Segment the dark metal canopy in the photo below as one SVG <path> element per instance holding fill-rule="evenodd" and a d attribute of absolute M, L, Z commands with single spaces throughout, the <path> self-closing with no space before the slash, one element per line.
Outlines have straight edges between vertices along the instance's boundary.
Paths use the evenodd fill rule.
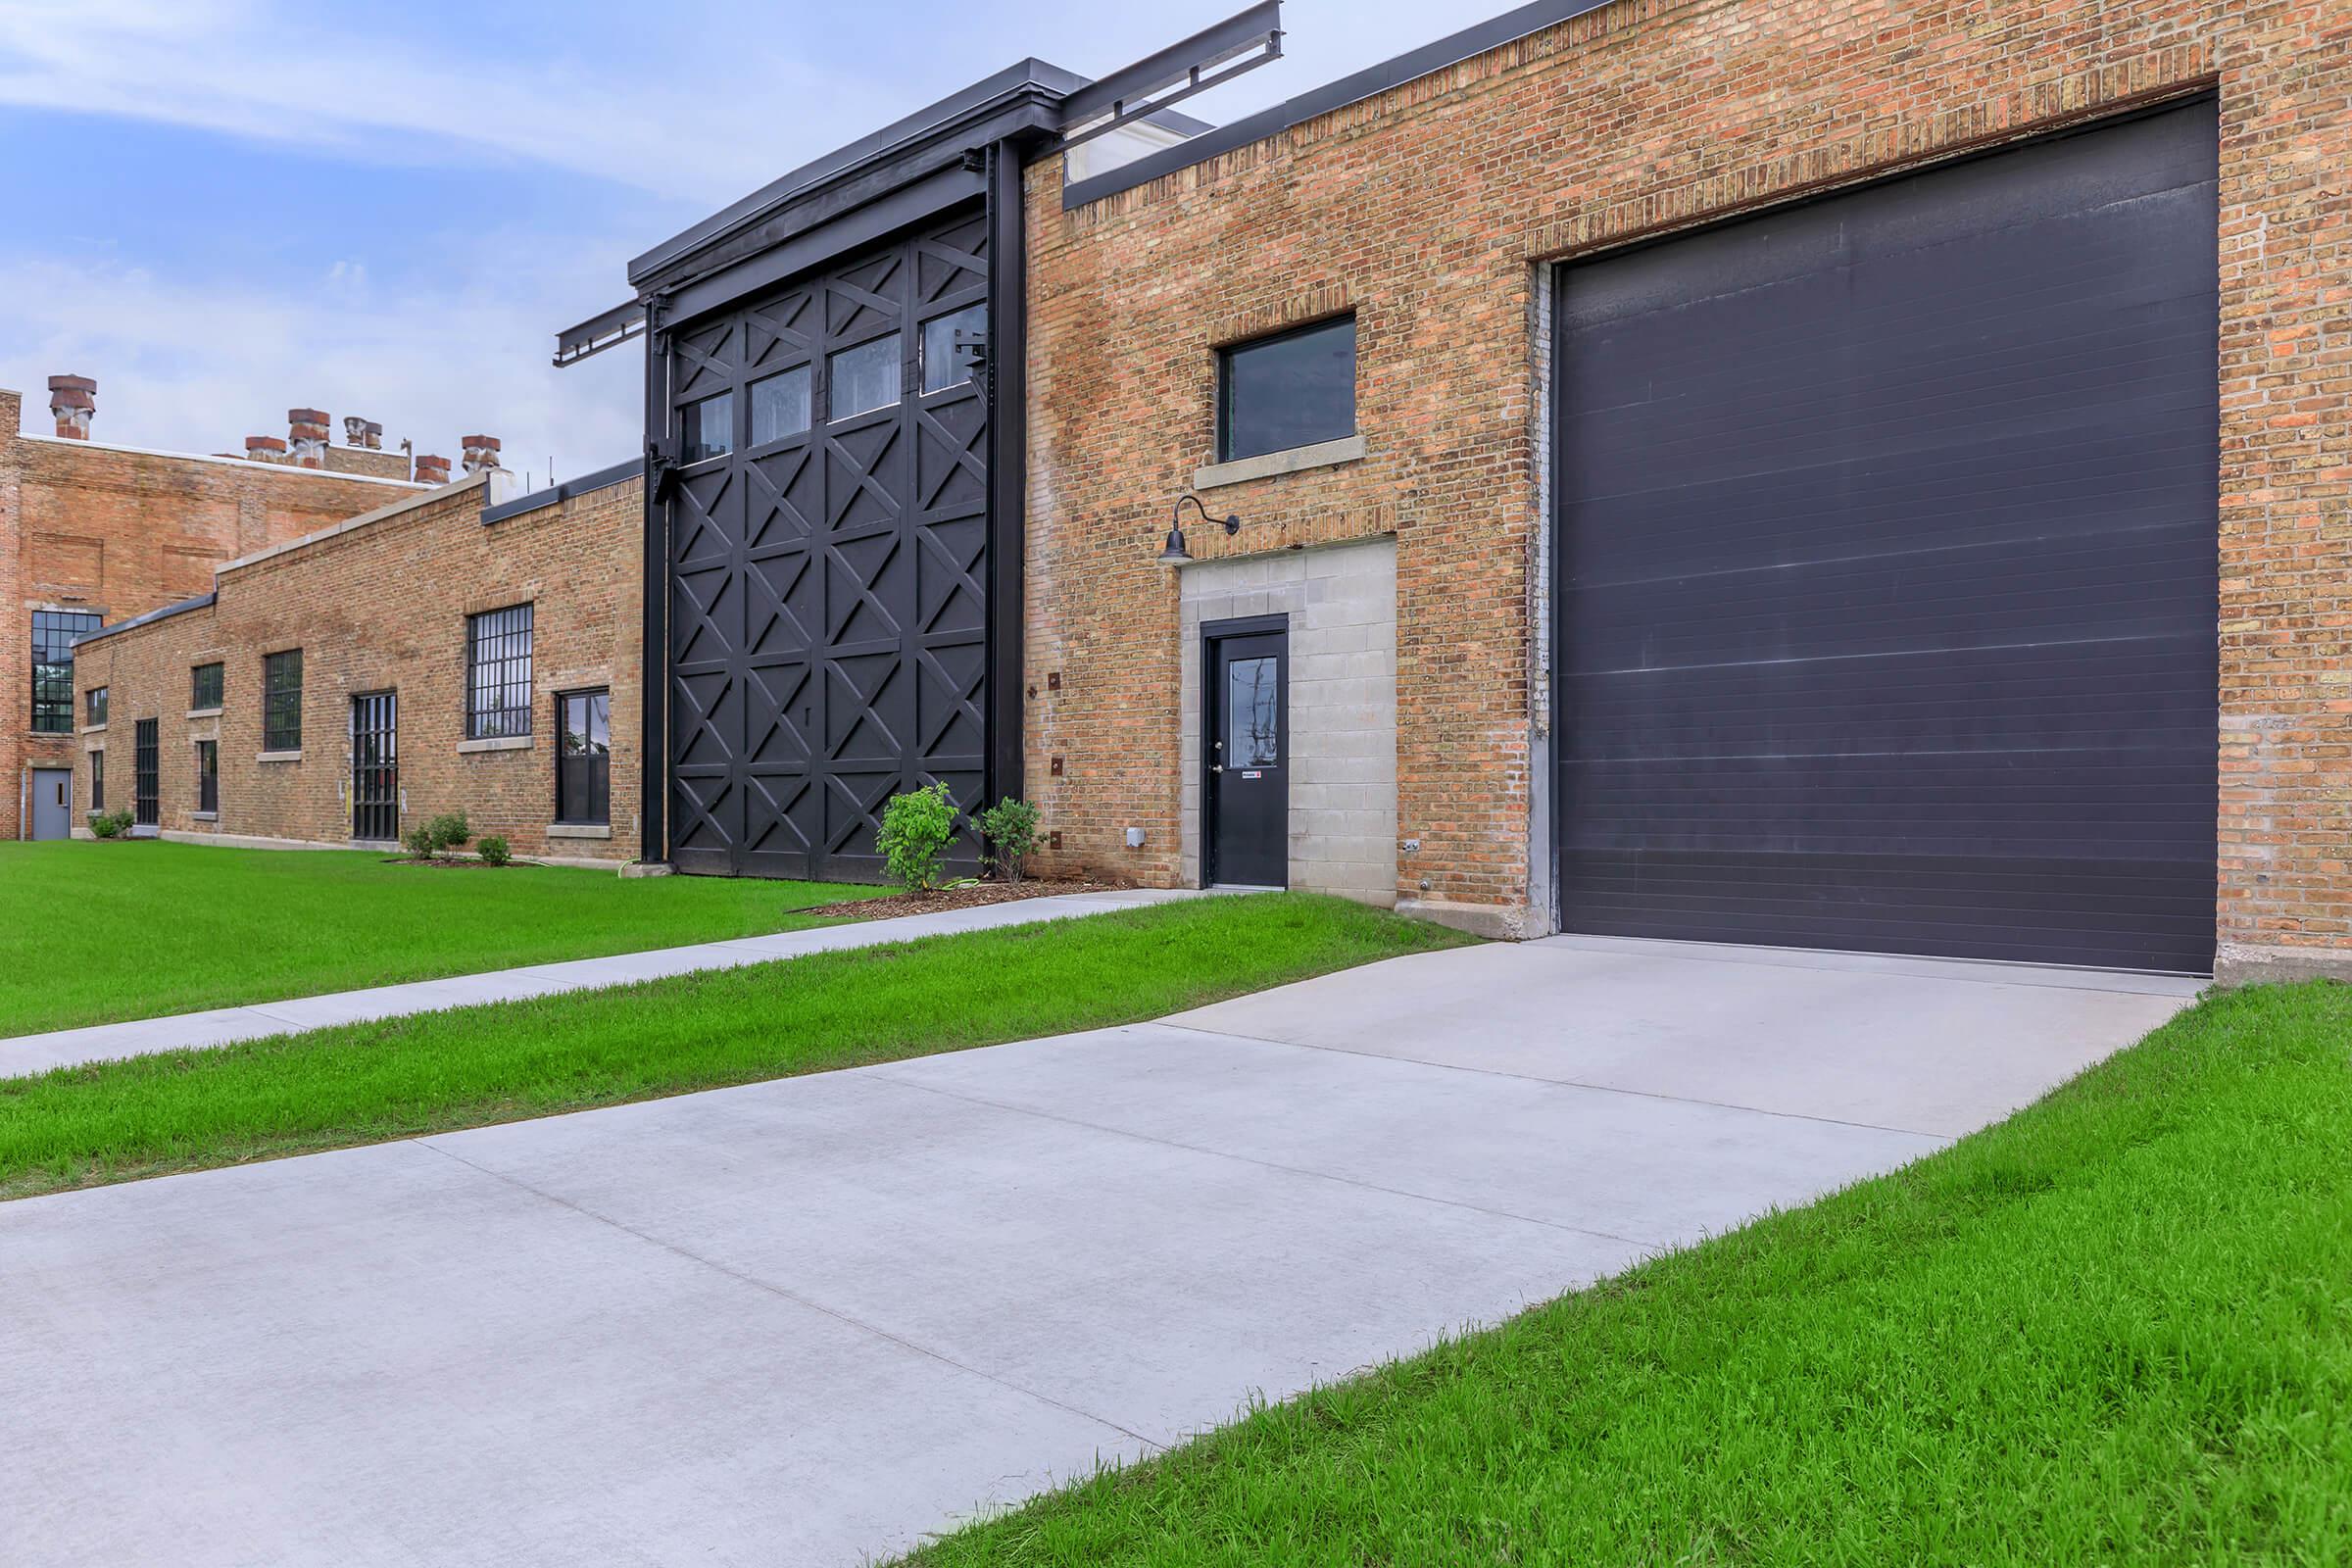
<path fill-rule="evenodd" d="M 1062 105 L 1062 148 L 1073 146 L 1141 120 L 1155 118 L 1178 102 L 1281 57 L 1280 0 L 1265 0 L 1069 95 Z"/>
<path fill-rule="evenodd" d="M 985 180 L 976 150 L 1001 144 L 1038 148 L 1070 146 L 1141 121 L 1190 136 L 1213 128 L 1171 111 L 1170 105 L 1280 57 L 1280 0 L 1260 0 L 1235 16 L 1096 81 L 1033 57 L 1019 62 L 859 139 L 802 166 L 638 256 L 627 270 L 636 298 L 559 333 L 554 364 L 566 367 L 643 333 L 647 301 L 660 297 L 665 322 L 678 323 L 774 284 L 982 194 Z"/>

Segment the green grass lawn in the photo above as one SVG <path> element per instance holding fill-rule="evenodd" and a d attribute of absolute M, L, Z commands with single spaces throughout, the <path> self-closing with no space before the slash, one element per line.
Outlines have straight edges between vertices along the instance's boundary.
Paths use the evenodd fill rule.
<path fill-rule="evenodd" d="M 1458 934 L 1331 898 L 1269 895 L 1213 899 L 798 958 L 614 988 L 328 1029 L 267 1041 L 56 1070 L 39 1078 L 0 1079 L 0 1198 L 333 1148 L 1139 1020 L 1385 957 L 1466 943 Z"/>
<path fill-rule="evenodd" d="M 537 866 L 493 870 L 427 868 L 387 862 L 379 853 L 237 850 L 156 841 L 101 842 L 0 843 L 0 920 L 13 961 L 0 970 L 0 1037 L 545 962 L 745 936 L 826 923 L 792 910 L 884 889 L 709 877 L 621 879 L 612 872 Z"/>
<path fill-rule="evenodd" d="M 2316 985 L 2219 996 L 2015 1118 L 1903 1171 L 1668 1257 L 1421 1356 L 1279 1405 L 1136 1469 L 1109 1473 L 916 1552 L 922 1568 L 1005 1564 L 1441 1565 L 2347 1563 L 2352 1547 L 2352 988 Z"/>

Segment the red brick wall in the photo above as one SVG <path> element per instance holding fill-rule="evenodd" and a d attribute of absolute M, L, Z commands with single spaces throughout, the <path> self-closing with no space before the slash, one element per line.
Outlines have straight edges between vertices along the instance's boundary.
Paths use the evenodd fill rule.
<path fill-rule="evenodd" d="M 211 589 L 214 567 L 241 554 L 291 539 L 416 492 L 414 488 L 282 466 L 125 449 L 99 443 L 20 439 L 22 398 L 0 391 L 0 586 L 12 614 L 0 636 L 0 839 L 19 836 L 20 782 L 25 767 L 67 765 L 75 750 L 71 737 L 30 732 L 30 611 L 50 607 L 102 612 L 111 623 Z"/>
<path fill-rule="evenodd" d="M 350 697 L 387 689 L 398 692 L 400 783 L 407 799 L 404 830 L 444 811 L 465 810 L 476 834 L 502 834 L 518 855 L 628 860 L 638 852 L 642 488 L 633 480 L 483 525 L 485 479 L 470 479 L 407 503 L 391 513 L 220 573 L 217 604 L 101 639 L 79 652 L 76 687 L 109 687 L 109 725 L 76 748 L 104 747 L 109 808 L 131 806 L 134 721 L 159 717 L 161 827 L 170 831 L 333 843 L 350 840 Z M 532 736 L 523 748 L 464 750 L 466 614 L 527 602 L 534 605 Z M 610 838 L 553 838 L 556 692 L 609 687 L 613 746 Z M 303 744 L 299 760 L 261 760 L 263 656 L 298 646 L 304 653 Z M 219 740 L 220 789 L 218 821 L 195 820 L 194 741 Z M 189 718 L 190 668 L 217 660 L 224 663 L 224 708 L 218 717 Z M 88 805 L 87 762 L 76 756 L 76 823 Z"/>
<path fill-rule="evenodd" d="M 1625 0 L 1244 148 L 1065 214 L 1057 159 L 1029 171 L 1031 350 L 1027 780 L 1065 846 L 1059 864 L 1177 879 L 1177 585 L 1152 560 L 1169 503 L 1210 454 L 1215 346 L 1283 323 L 1352 307 L 1358 316 L 1360 463 L 1216 490 L 1211 507 L 1249 519 L 1239 540 L 1196 529 L 1197 557 L 1395 531 L 1397 542 L 1398 832 L 1424 844 L 1401 873 L 1400 894 L 1510 908 L 1530 901 L 1530 766 L 1541 739 L 1530 626 L 1541 506 L 1536 266 L 2207 86 L 2221 101 L 2223 812 L 2219 918 L 2226 958 L 2352 945 L 2352 12 L 2338 0 Z M 1151 851 L 1119 848 L 1125 824 L 1151 829 Z"/>

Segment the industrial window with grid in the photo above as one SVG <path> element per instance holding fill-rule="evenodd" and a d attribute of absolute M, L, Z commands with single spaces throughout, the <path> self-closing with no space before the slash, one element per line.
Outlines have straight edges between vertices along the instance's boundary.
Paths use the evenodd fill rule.
<path fill-rule="evenodd" d="M 302 747 L 302 650 L 296 649 L 265 656 L 264 748 L 265 752 L 297 751 Z"/>
<path fill-rule="evenodd" d="M 74 721 L 73 641 L 101 627 L 103 616 L 88 612 L 35 611 L 31 617 L 31 730 L 43 733 L 72 733 Z"/>
<path fill-rule="evenodd" d="M 467 690 L 466 735 L 468 740 L 528 736 L 531 731 L 533 605 L 525 604 L 467 616 Z"/>

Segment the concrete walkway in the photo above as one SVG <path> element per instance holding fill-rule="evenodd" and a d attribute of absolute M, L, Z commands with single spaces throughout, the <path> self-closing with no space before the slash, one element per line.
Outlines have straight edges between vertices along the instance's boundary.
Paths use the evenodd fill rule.
<path fill-rule="evenodd" d="M 1134 1458 L 1231 1416 L 1254 1392 L 1278 1397 L 1619 1270 L 1639 1257 L 1908 1161 L 2030 1100 L 2175 1012 L 2193 983 L 1988 966 L 1559 939 L 1411 956 L 1144 1025 L 763 1084 L 396 1144 L 0 1204 L 0 1538 L 8 1560 L 46 1564 L 858 1564 L 1113 1458 Z"/>
<path fill-rule="evenodd" d="M 558 962 L 10 1038 L 0 1038 L 0 1078 L 32 1074 L 62 1066 L 188 1049 L 213 1047 L 329 1026 L 616 985 L 931 936 L 1016 926 L 1200 896 L 1189 890 L 1123 890 L 1042 897 L 963 909 L 842 924 L 629 954 Z"/>

